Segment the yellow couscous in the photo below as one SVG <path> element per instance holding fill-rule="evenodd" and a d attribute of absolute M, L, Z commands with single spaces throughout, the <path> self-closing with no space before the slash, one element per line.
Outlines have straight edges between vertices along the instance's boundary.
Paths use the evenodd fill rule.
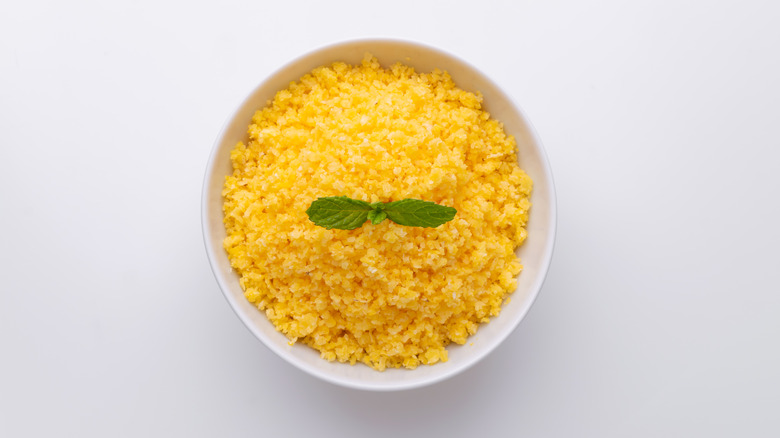
<path fill-rule="evenodd" d="M 525 239 L 532 180 L 518 166 L 514 139 L 481 108 L 482 95 L 458 89 L 446 72 L 419 73 L 401 63 L 385 69 L 368 54 L 359 66 L 339 62 L 313 70 L 282 91 L 252 118 L 248 143 L 239 143 L 232 152 L 233 174 L 227 177 L 223 193 L 227 237 L 223 243 L 247 297 L 292 342 L 302 342 L 319 351 L 323 359 L 351 363 L 362 362 L 380 371 L 392 366 L 411 368 L 446 360 L 448 343 L 464 344 L 481 324 L 498 315 L 505 300 L 514 289 L 522 266 L 514 251 Z M 327 229 L 314 225 L 304 212 L 318 197 L 343 196 L 370 202 L 388 202 L 411 197 L 457 208 L 455 219 L 436 228 L 405 227 L 387 220 L 376 226 L 368 223 L 354 230 Z"/>

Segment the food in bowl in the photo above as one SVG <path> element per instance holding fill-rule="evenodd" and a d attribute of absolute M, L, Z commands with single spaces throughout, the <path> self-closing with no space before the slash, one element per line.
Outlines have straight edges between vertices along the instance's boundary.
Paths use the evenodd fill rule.
<path fill-rule="evenodd" d="M 525 241 L 532 183 L 531 178 L 518 166 L 515 141 L 482 107 L 481 95 L 458 88 L 446 72 L 419 73 L 399 62 L 386 70 L 369 54 L 359 66 L 338 62 L 315 69 L 279 92 L 267 106 L 257 111 L 248 130 L 249 141 L 238 143 L 230 154 L 234 172 L 225 179 L 224 200 L 225 249 L 246 296 L 292 343 L 301 342 L 319 351 L 322 358 L 331 361 L 366 364 L 378 370 L 393 367 L 413 368 L 448 360 L 447 344 L 463 344 L 482 324 L 499 315 L 503 303 L 514 290 L 522 266 L 514 250 Z M 455 219 L 435 228 L 406 227 L 387 220 L 374 226 L 369 222 L 353 230 L 326 229 L 311 222 L 305 212 L 316 199 L 333 196 L 344 196 L 372 203 L 414 198 L 456 208 Z"/>

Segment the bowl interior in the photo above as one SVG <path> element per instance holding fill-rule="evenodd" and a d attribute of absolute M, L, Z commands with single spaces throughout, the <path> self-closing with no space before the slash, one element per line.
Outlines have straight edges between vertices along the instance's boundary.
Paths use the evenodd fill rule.
<path fill-rule="evenodd" d="M 551 173 L 544 151 L 530 124 L 517 106 L 491 81 L 472 66 L 452 56 L 435 49 L 414 43 L 388 40 L 360 40 L 329 46 L 298 58 L 277 71 L 258 86 L 228 119 L 214 146 L 205 175 L 202 206 L 204 240 L 211 265 L 219 285 L 228 301 L 241 320 L 266 346 L 296 367 L 332 383 L 360 389 L 393 390 L 418 387 L 448 378 L 476 363 L 509 335 L 527 313 L 542 285 L 552 254 L 555 230 L 555 197 Z M 506 132 L 517 139 L 519 164 L 533 179 L 532 207 L 529 214 L 528 237 L 518 251 L 525 269 L 518 278 L 518 286 L 508 303 L 504 304 L 500 316 L 485 324 L 462 346 L 450 345 L 448 362 L 427 366 L 421 365 L 416 370 L 394 369 L 378 372 L 361 364 L 353 366 L 322 360 L 318 352 L 302 344 L 290 346 L 286 337 L 276 330 L 266 317 L 244 298 L 237 274 L 232 270 L 222 243 L 226 235 L 223 223 L 222 198 L 221 193 L 226 175 L 231 174 L 230 152 L 238 141 L 247 141 L 247 128 L 255 111 L 263 107 L 276 93 L 316 67 L 339 61 L 355 64 L 360 62 L 367 51 L 376 56 L 384 68 L 398 62 L 412 66 L 419 72 L 429 72 L 437 68 L 448 72 L 458 87 L 470 91 L 480 91 L 484 97 L 484 106 L 491 116 L 504 124 Z"/>

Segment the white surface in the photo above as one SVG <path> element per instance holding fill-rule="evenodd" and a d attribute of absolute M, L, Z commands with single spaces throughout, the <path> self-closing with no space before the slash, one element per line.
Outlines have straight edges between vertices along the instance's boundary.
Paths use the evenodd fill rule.
<path fill-rule="evenodd" d="M 531 308 L 542 287 L 551 262 L 556 230 L 556 203 L 551 171 L 543 146 L 526 118 L 509 97 L 477 69 L 456 57 L 431 47 L 406 41 L 385 39 L 359 39 L 331 45 L 309 52 L 278 69 L 253 90 L 231 115 L 217 138 L 206 169 L 202 198 L 204 241 L 210 265 L 225 297 L 242 322 L 270 349 L 293 365 L 310 374 L 330 382 L 351 388 L 384 391 L 418 388 L 453 377 L 471 367 L 490 353 L 511 334 Z M 435 366 L 418 367 L 412 373 L 403 368 L 388 369 L 380 373 L 366 366 L 345 366 L 337 361 L 329 362 L 321 359 L 319 352 L 301 343 L 294 345 L 245 297 L 238 273 L 233 270 L 223 246 L 226 235 L 223 210 L 225 178 L 234 172 L 229 157 L 238 142 L 248 143 L 247 127 L 256 111 L 263 106 L 290 83 L 320 66 L 336 61 L 359 64 L 369 52 L 386 68 L 400 61 L 420 72 L 447 71 L 458 86 L 466 90 L 479 90 L 484 99 L 484 109 L 503 124 L 504 130 L 516 139 L 518 163 L 533 180 L 533 207 L 529 213 L 526 229 L 529 236 L 516 252 L 523 262 L 523 270 L 510 301 L 503 305 L 500 317 L 483 326 L 464 346 L 451 345 L 448 349 L 448 360 Z"/>
<path fill-rule="evenodd" d="M 397 2 L 371 7 L 359 2 L 179 4 L 5 2 L 0 10 L 0 239 L 0 346 L 0 436 L 362 436 L 389 437 L 403 434 L 469 436 L 780 436 L 780 279 L 778 190 L 780 97 L 780 5 L 773 1 L 654 1 L 620 2 Z M 551 272 L 535 306 L 514 334 L 484 361 L 456 378 L 427 388 L 399 393 L 366 393 L 333 386 L 294 369 L 260 344 L 229 309 L 208 267 L 200 234 L 199 195 L 207 155 L 224 118 L 263 77 L 298 54 L 331 42 L 365 36 L 391 36 L 427 42 L 470 61 L 507 90 L 527 112 L 545 144 L 555 172 L 559 211 L 558 239 Z"/>

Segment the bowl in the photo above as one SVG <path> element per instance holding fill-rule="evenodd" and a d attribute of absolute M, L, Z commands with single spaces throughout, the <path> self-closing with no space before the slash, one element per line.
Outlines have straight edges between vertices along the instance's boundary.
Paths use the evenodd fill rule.
<path fill-rule="evenodd" d="M 473 66 L 439 49 L 413 42 L 380 39 L 350 41 L 324 47 L 299 57 L 281 68 L 260 83 L 228 118 L 216 139 L 207 165 L 202 196 L 202 224 L 206 251 L 216 279 L 226 299 L 236 314 L 251 332 L 272 351 L 297 368 L 331 383 L 357 389 L 384 391 L 416 388 L 445 380 L 469 368 L 487 355 L 510 335 L 527 313 L 542 287 L 552 257 L 556 223 L 556 205 L 552 175 L 544 149 L 526 116 L 500 88 Z M 519 275 L 517 289 L 504 304 L 500 315 L 481 325 L 477 333 L 469 338 L 465 345 L 450 345 L 448 349 L 449 361 L 433 365 L 422 365 L 413 370 L 403 369 L 390 369 L 380 372 L 362 364 L 353 365 L 323 360 L 317 351 L 303 344 L 289 345 L 286 337 L 276 329 L 263 313 L 245 299 L 237 273 L 232 270 L 222 243 L 227 234 L 223 225 L 222 197 L 221 193 L 226 176 L 232 173 L 230 152 L 239 141 L 247 142 L 247 128 L 255 111 L 263 107 L 277 92 L 313 69 L 337 61 L 359 64 L 367 51 L 373 54 L 385 68 L 399 61 L 421 72 L 429 72 L 437 68 L 448 72 L 460 89 L 484 94 L 483 107 L 496 119 L 503 123 L 505 131 L 516 138 L 519 164 L 534 180 L 526 241 L 516 250 L 524 266 L 523 272 Z"/>

